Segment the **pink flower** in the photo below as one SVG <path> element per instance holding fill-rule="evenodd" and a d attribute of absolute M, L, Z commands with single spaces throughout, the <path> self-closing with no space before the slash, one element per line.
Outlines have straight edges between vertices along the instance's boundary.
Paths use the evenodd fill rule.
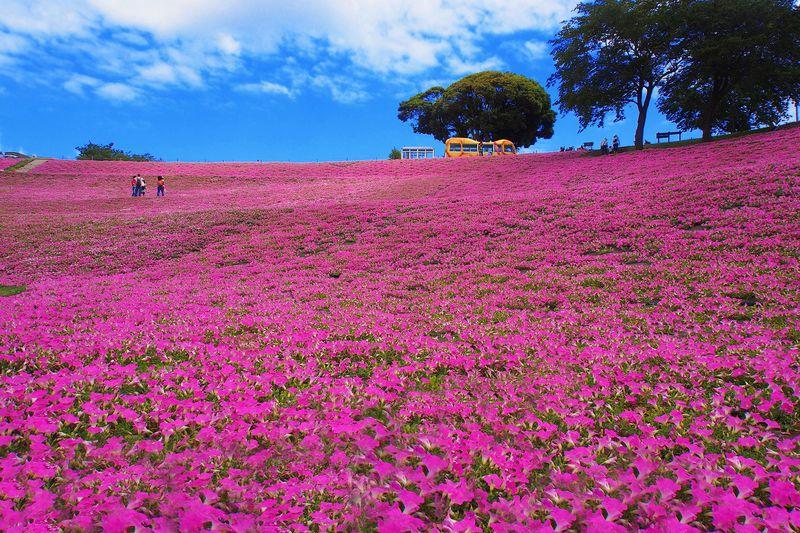
<path fill-rule="evenodd" d="M 656 481 L 655 485 L 659 492 L 663 500 L 669 500 L 673 498 L 677 492 L 681 490 L 681 485 L 673 480 L 669 478 L 660 478 Z"/>
<path fill-rule="evenodd" d="M 149 521 L 146 515 L 131 509 L 119 506 L 117 506 L 103 517 L 102 522 L 102 529 L 111 533 L 123 533 L 132 527 L 137 529 L 147 527 Z"/>
<path fill-rule="evenodd" d="M 752 495 L 754 491 L 758 488 L 759 484 L 758 482 L 746 476 L 740 475 L 732 476 L 732 483 L 737 497 L 742 499 L 747 498 Z"/>
<path fill-rule="evenodd" d="M 590 533 L 599 533 L 603 532 L 616 533 L 622 533 L 627 530 L 622 526 L 606 520 L 599 512 L 593 512 L 586 520 L 586 531 Z"/>
<path fill-rule="evenodd" d="M 163 450 L 163 443 L 159 441 L 143 441 L 138 442 L 138 447 L 143 451 L 150 453 L 158 453 Z"/>
<path fill-rule="evenodd" d="M 554 528 L 555 531 L 563 531 L 569 528 L 569 527 L 575 520 L 574 515 L 568 511 L 560 508 L 554 508 L 550 510 L 550 514 L 555 525 Z"/>
<path fill-rule="evenodd" d="M 605 512 L 605 519 L 612 522 L 618 518 L 627 510 L 628 506 L 622 502 L 614 498 L 605 497 L 601 501 L 601 505 Z"/>
<path fill-rule="evenodd" d="M 494 474 L 485 475 L 482 479 L 486 482 L 490 490 L 501 488 L 503 485 L 503 480 L 498 475 Z"/>
<path fill-rule="evenodd" d="M 382 533 L 404 533 L 418 531 L 424 526 L 424 522 L 417 518 L 408 514 L 402 512 L 396 507 L 391 507 L 384 512 L 382 517 L 378 524 L 378 530 Z"/>
<path fill-rule="evenodd" d="M 460 520 L 452 523 L 451 528 L 454 533 L 477 533 L 483 530 L 479 527 L 476 521 L 473 513 L 469 512 Z"/>
<path fill-rule="evenodd" d="M 403 507 L 403 512 L 406 514 L 411 514 L 415 512 L 424 501 L 424 498 L 416 493 L 406 490 L 401 490 L 398 494 L 398 500 Z"/>
<path fill-rule="evenodd" d="M 464 482 L 458 483 L 446 481 L 445 484 L 440 486 L 442 491 L 449 496 L 450 500 L 453 505 L 460 505 L 472 501 L 474 497 L 474 493 Z"/>
<path fill-rule="evenodd" d="M 796 451 L 800 439 L 786 430 L 786 414 L 797 413 L 800 378 L 793 342 L 800 291 L 798 248 L 800 129 L 790 128 L 723 141 L 597 158 L 571 154 L 535 154 L 496 159 L 298 164 L 119 162 L 49 160 L 29 173 L 4 172 L 0 186 L 0 286 L 0 344 L 0 531 L 125 529 L 267 531 L 378 528 L 384 531 L 473 530 L 689 531 L 706 526 L 725 531 L 800 528 Z M 167 174 L 168 197 L 131 198 L 125 191 L 132 173 Z"/>
<path fill-rule="evenodd" d="M 788 481 L 778 480 L 770 480 L 769 485 L 769 490 L 771 501 L 775 504 L 787 507 L 800 506 L 800 494 L 792 483 Z"/>
<path fill-rule="evenodd" d="M 788 511 L 781 507 L 768 507 L 763 510 L 763 519 L 765 524 L 770 528 L 776 530 L 783 530 L 787 529 L 790 522 L 790 516 Z"/>

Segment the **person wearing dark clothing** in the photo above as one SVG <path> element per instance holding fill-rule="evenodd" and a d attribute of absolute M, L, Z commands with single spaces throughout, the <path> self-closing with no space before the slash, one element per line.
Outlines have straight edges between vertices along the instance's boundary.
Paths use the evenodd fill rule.
<path fill-rule="evenodd" d="M 602 155 L 606 155 L 609 153 L 608 148 L 608 143 L 607 138 L 603 138 L 600 145 L 600 150 Z"/>
<path fill-rule="evenodd" d="M 618 135 L 615 134 L 612 140 L 612 153 L 615 153 L 619 151 L 620 143 Z"/>
<path fill-rule="evenodd" d="M 157 181 L 157 197 L 159 196 L 163 197 L 165 193 L 165 180 L 163 176 L 158 176 Z"/>

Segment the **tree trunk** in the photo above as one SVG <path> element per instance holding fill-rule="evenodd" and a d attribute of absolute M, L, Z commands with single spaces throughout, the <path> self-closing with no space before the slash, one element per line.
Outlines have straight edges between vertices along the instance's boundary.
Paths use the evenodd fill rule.
<path fill-rule="evenodd" d="M 643 107 L 639 112 L 636 131 L 635 136 L 635 146 L 637 150 L 643 149 L 644 143 L 644 130 L 647 114 L 647 109 Z"/>
<path fill-rule="evenodd" d="M 718 100 L 713 96 L 712 96 L 702 114 L 700 126 L 702 133 L 702 138 L 703 142 L 712 140 L 712 134 L 714 119 L 716 115 L 718 105 Z"/>
<path fill-rule="evenodd" d="M 643 103 L 638 106 L 639 112 L 637 123 L 637 127 L 635 135 L 635 146 L 638 151 L 644 148 L 644 129 L 648 111 L 651 100 L 653 89 L 651 85 L 645 89 L 647 93 L 643 100 L 643 102 L 640 94 L 639 101 Z"/>
<path fill-rule="evenodd" d="M 712 129 L 711 120 L 707 118 L 704 118 L 703 123 L 701 128 L 702 132 L 702 141 L 712 141 Z"/>
<path fill-rule="evenodd" d="M 714 122 L 728 85 L 726 80 L 720 80 L 715 78 L 713 82 L 712 90 L 707 104 L 701 115 L 700 124 L 700 128 L 702 132 L 702 138 L 703 142 L 712 140 L 712 133 Z"/>

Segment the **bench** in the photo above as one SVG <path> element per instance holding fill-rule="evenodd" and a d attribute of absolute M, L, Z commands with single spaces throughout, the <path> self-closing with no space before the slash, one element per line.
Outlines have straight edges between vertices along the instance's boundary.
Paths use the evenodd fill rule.
<path fill-rule="evenodd" d="M 671 142 L 671 136 L 678 136 L 679 141 L 683 140 L 682 139 L 682 131 L 676 131 L 674 132 L 660 132 L 656 134 L 657 142 L 660 143 L 662 139 L 666 139 L 668 143 Z"/>
<path fill-rule="evenodd" d="M 594 144 L 594 142 L 584 142 L 582 146 L 582 148 L 589 150 L 590 150 L 593 148 Z"/>

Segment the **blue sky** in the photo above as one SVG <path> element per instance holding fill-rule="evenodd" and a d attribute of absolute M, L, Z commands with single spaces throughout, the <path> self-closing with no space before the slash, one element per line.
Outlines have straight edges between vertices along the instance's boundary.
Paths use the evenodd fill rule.
<path fill-rule="evenodd" d="M 491 68 L 522 73 L 544 84 L 553 70 L 547 42 L 576 3 L 571 0 L 396 1 L 334 0 L 277 1 L 255 0 L 4 0 L 0 13 L 0 148 L 54 157 L 74 158 L 74 147 L 89 141 L 106 142 L 137 152 L 149 152 L 166 160 L 260 160 L 301 161 L 385 158 L 392 146 L 429 145 L 441 155 L 442 145 L 429 136 L 418 135 L 395 117 L 398 102 L 434 84 L 446 85 L 466 74 Z M 631 113 L 623 123 L 608 124 L 605 131 L 590 129 L 580 134 L 574 116 L 559 116 L 553 139 L 537 141 L 532 150 L 548 151 L 618 133 L 626 145 L 632 142 L 636 113 Z M 645 137 L 654 140 L 655 132 L 673 128 L 652 108 Z"/>

